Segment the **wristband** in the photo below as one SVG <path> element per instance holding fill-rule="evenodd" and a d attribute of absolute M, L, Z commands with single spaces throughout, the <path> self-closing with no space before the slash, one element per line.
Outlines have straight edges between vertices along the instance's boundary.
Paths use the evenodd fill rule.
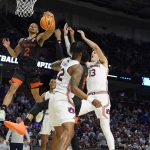
<path fill-rule="evenodd" d="M 90 94 L 87 98 L 87 102 L 88 100 L 91 104 L 94 100 L 94 99 Z"/>
<path fill-rule="evenodd" d="M 61 40 L 57 40 L 57 41 L 60 45 L 61 41 Z"/>

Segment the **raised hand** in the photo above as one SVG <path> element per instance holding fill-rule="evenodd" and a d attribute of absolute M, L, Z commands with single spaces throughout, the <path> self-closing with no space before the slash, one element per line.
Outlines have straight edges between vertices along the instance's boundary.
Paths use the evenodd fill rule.
<path fill-rule="evenodd" d="M 101 107 L 102 106 L 100 101 L 96 99 L 95 98 L 92 102 L 92 106 L 93 105 L 97 108 Z"/>
<path fill-rule="evenodd" d="M 51 11 L 47 11 L 43 13 L 43 16 L 50 16 L 54 17 L 53 13 L 49 12 Z"/>
<path fill-rule="evenodd" d="M 78 34 L 79 32 L 82 38 L 83 39 L 87 38 L 85 37 L 85 33 L 81 30 L 77 30 Z"/>
<path fill-rule="evenodd" d="M 68 34 L 68 26 L 67 22 L 64 26 L 64 36 L 67 36 Z"/>
<path fill-rule="evenodd" d="M 74 37 L 74 35 L 75 31 L 70 27 L 68 27 L 69 33 L 70 31 L 70 36 Z"/>
<path fill-rule="evenodd" d="M 4 38 L 2 41 L 4 47 L 6 48 L 10 47 L 10 43 L 9 38 Z"/>

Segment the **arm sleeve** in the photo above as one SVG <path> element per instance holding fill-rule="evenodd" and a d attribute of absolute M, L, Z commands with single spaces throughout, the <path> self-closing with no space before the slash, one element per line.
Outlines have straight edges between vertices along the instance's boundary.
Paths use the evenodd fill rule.
<path fill-rule="evenodd" d="M 71 58 L 72 54 L 70 52 L 70 46 L 71 48 L 70 42 L 68 36 L 64 36 L 65 44 L 67 51 L 67 53 Z"/>
<path fill-rule="evenodd" d="M 9 141 L 10 136 L 12 132 L 13 131 L 9 130 L 6 136 L 6 141 Z"/>
<path fill-rule="evenodd" d="M 61 60 L 62 59 L 65 57 L 63 51 L 63 47 L 61 41 L 56 41 L 56 54 L 57 60 Z"/>

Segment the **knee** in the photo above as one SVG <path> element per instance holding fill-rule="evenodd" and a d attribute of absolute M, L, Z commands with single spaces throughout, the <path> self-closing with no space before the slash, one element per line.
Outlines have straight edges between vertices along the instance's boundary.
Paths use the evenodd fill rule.
<path fill-rule="evenodd" d="M 68 138 L 72 139 L 74 135 L 74 130 L 75 129 L 68 128 L 64 129 L 64 130 L 62 135 L 64 135 Z M 64 138 L 62 136 L 60 137 Z"/>

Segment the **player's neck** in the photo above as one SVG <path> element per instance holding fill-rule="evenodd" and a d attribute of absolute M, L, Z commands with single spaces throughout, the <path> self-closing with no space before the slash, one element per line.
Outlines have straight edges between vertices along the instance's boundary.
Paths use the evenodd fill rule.
<path fill-rule="evenodd" d="M 28 39 L 31 39 L 37 36 L 37 34 L 29 33 Z"/>
<path fill-rule="evenodd" d="M 81 57 L 79 56 L 77 56 L 73 55 L 71 59 L 76 60 L 80 62 L 81 61 Z"/>
<path fill-rule="evenodd" d="M 48 91 L 51 93 L 53 93 L 53 90 L 51 89 Z"/>

